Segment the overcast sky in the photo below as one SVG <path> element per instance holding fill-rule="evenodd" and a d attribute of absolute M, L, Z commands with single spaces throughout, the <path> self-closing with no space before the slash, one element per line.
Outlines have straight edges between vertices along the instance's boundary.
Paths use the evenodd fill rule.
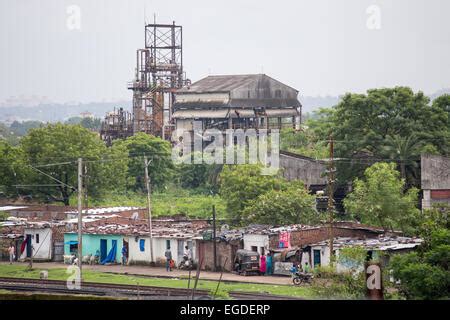
<path fill-rule="evenodd" d="M 144 46 L 144 15 L 149 23 L 155 14 L 159 23 L 170 23 L 174 20 L 183 26 L 184 64 L 188 77 L 194 81 L 211 74 L 265 73 L 299 90 L 301 95 L 338 95 L 348 92 L 363 92 L 369 88 L 402 85 L 429 93 L 450 87 L 450 0 L 269 0 L 177 0 L 0 0 L 0 101 L 17 94 L 47 96 L 54 101 L 93 101 L 131 99 L 131 92 L 126 89 L 126 82 L 132 79 L 135 65 L 135 50 Z M 80 9 L 80 30 L 68 29 L 67 22 L 72 16 L 66 12 L 69 5 L 77 5 Z"/>

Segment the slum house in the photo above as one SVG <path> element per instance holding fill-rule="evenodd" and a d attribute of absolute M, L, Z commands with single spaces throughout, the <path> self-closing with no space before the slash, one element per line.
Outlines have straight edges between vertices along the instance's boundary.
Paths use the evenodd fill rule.
<path fill-rule="evenodd" d="M 421 157 L 421 188 L 423 192 L 422 209 L 430 209 L 434 204 L 443 203 L 450 204 L 450 158 L 437 155 L 429 155 L 423 154 Z"/>
<path fill-rule="evenodd" d="M 353 270 L 362 270 L 363 265 L 355 265 L 355 261 L 348 261 L 344 259 L 339 259 L 340 253 L 343 248 L 354 247 L 361 247 L 367 251 L 367 261 L 374 260 L 379 261 L 383 267 L 388 264 L 389 259 L 392 254 L 399 254 L 409 252 L 415 249 L 423 243 L 423 239 L 405 237 L 380 235 L 379 237 L 370 239 L 362 239 L 347 237 L 336 237 L 333 241 L 333 248 L 336 258 L 336 267 L 338 272 Z M 301 262 L 303 269 L 306 262 L 313 268 L 320 266 L 328 266 L 330 263 L 330 255 L 329 240 L 325 240 L 309 245 L 310 251 L 308 255 L 304 255 Z"/>
<path fill-rule="evenodd" d="M 23 218 L 9 217 L 6 221 L 1 223 L 1 243 L 3 259 L 7 257 L 6 248 L 13 244 L 16 250 L 15 255 L 17 260 L 23 261 L 31 258 L 38 261 L 62 261 L 62 247 L 63 235 L 65 224 L 61 222 L 52 222 L 33 220 Z"/>
<path fill-rule="evenodd" d="M 75 208 L 67 206 L 47 205 L 5 205 L 0 207 L 0 211 L 4 212 L 9 216 L 20 218 L 31 219 L 46 221 L 65 220 L 67 217 L 67 212 L 75 210 Z"/>
<path fill-rule="evenodd" d="M 149 228 L 146 220 L 125 218 L 113 216 L 101 219 L 95 219 L 84 222 L 82 241 L 82 256 L 98 255 L 100 262 L 117 263 L 122 262 L 122 247 L 127 247 L 128 264 L 150 264 L 151 260 L 150 241 Z M 170 249 L 172 253 L 172 257 L 176 264 L 181 263 L 185 245 L 191 249 L 193 260 L 197 260 L 197 246 L 196 241 L 201 238 L 200 233 L 209 226 L 205 220 L 176 221 L 175 219 L 158 219 L 153 221 L 152 229 L 153 247 L 153 259 L 156 264 L 161 266 L 165 264 L 165 250 Z M 78 247 L 78 236 L 75 230 L 77 225 L 72 225 L 74 230 L 65 234 L 65 255 L 76 254 Z"/>
<path fill-rule="evenodd" d="M 201 129 L 215 128 L 220 130 L 231 129 L 280 129 L 284 127 L 298 127 L 301 120 L 301 105 L 297 98 L 299 91 L 264 74 L 250 74 L 248 75 L 219 75 L 209 76 L 178 90 L 175 95 L 172 118 L 175 122 L 176 128 L 187 131 L 193 131 L 193 123 L 196 119 L 201 122 Z"/>
<path fill-rule="evenodd" d="M 236 251 L 243 248 L 242 241 L 243 231 L 235 229 L 229 230 L 228 226 L 224 225 L 216 234 L 216 239 L 213 239 L 213 234 L 211 229 L 203 233 L 203 239 L 197 241 L 198 245 L 198 253 L 199 261 L 203 261 L 202 270 L 215 270 L 231 271 L 233 270 Z M 216 261 L 214 264 L 214 246 L 216 250 Z"/>

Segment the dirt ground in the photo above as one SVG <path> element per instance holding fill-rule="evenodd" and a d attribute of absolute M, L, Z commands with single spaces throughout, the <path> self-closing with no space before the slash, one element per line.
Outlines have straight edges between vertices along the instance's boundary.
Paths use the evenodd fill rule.
<path fill-rule="evenodd" d="M 140 266 L 105 265 L 83 265 L 84 270 L 89 270 L 122 274 L 157 277 L 163 277 L 176 278 L 182 276 L 188 276 L 190 272 L 183 270 L 175 270 L 168 272 L 163 268 L 158 267 Z M 264 284 L 287 285 L 291 285 L 292 283 L 291 277 L 283 276 L 242 276 L 231 273 L 227 273 L 223 273 L 222 281 L 239 282 Z M 46 262 L 34 262 L 34 267 L 42 269 L 59 268 L 64 268 L 68 266 L 62 263 Z M 201 271 L 200 275 L 200 279 L 207 280 L 219 280 L 220 276 L 220 272 Z M 13 263 L 16 265 L 28 265 L 28 263 Z M 191 273 L 191 277 L 195 276 L 195 269 Z M 7 262 L 0 262 L 2 264 L 7 264 Z"/>

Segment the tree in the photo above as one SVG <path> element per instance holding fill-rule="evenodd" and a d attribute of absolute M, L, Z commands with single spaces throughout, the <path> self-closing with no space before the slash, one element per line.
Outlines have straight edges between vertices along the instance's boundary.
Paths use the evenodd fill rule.
<path fill-rule="evenodd" d="M 261 175 L 261 167 L 258 165 L 248 165 L 225 165 L 220 173 L 219 180 L 220 187 L 219 192 L 221 196 L 225 201 L 227 206 L 227 211 L 230 217 L 238 223 L 243 222 L 246 218 L 245 214 L 250 212 L 244 212 L 245 208 L 253 204 L 256 199 L 261 195 L 273 190 L 287 190 L 289 186 L 295 185 L 298 188 L 304 188 L 302 182 L 289 182 L 284 179 L 277 176 Z"/>
<path fill-rule="evenodd" d="M 326 146 L 326 142 L 317 141 L 317 137 L 314 136 L 314 132 L 306 128 L 301 131 L 297 131 L 292 128 L 286 128 L 281 130 L 281 144 L 280 149 L 300 154 L 309 157 L 322 159 L 328 156 L 328 150 Z"/>
<path fill-rule="evenodd" d="M 145 190 L 144 177 L 144 167 L 143 158 L 144 154 L 147 155 L 149 161 L 151 161 L 149 167 L 149 174 L 153 188 L 161 188 L 172 178 L 174 171 L 174 166 L 171 160 L 171 148 L 170 143 L 160 138 L 143 133 L 139 133 L 124 140 L 117 140 L 113 142 L 112 149 L 120 148 L 124 148 L 130 158 L 128 165 L 128 175 L 135 179 L 130 186 L 135 190 Z"/>
<path fill-rule="evenodd" d="M 24 154 L 20 148 L 11 146 L 5 140 L 0 140 L 0 189 L 4 194 L 6 196 L 16 196 L 18 193 L 18 189 L 14 185 L 20 184 L 30 173 L 30 169 L 26 166 Z"/>
<path fill-rule="evenodd" d="M 26 163 L 65 183 L 57 186 L 50 186 L 59 183 L 34 169 L 24 180 L 27 184 L 34 185 L 29 191 L 37 195 L 42 195 L 45 200 L 61 202 L 68 206 L 70 197 L 77 189 L 77 169 L 76 160 L 80 157 L 84 159 L 87 167 L 87 173 L 88 193 L 93 196 L 98 196 L 104 191 L 116 188 L 123 184 L 125 177 L 123 161 L 102 161 L 112 155 L 98 135 L 78 125 L 49 124 L 47 126 L 30 130 L 27 136 L 23 137 L 20 143 L 20 147 L 26 159 Z"/>
<path fill-rule="evenodd" d="M 415 229 L 417 220 L 420 212 L 415 206 L 417 200 L 418 190 L 414 188 L 404 192 L 404 180 L 399 178 L 399 173 L 395 168 L 395 163 L 385 163 L 379 162 L 366 169 L 364 174 L 365 180 L 355 179 L 353 191 L 344 199 L 344 205 L 347 211 L 354 217 L 360 220 L 364 223 L 380 226 L 385 230 L 390 230 L 399 229 L 405 232 L 411 232 Z"/>
<path fill-rule="evenodd" d="M 448 268 L 448 262 L 450 258 L 450 230 L 444 228 L 433 231 L 429 240 L 427 240 L 424 250 L 403 255 L 397 255 L 393 256 L 390 263 L 390 267 L 392 268 L 394 277 L 400 281 L 400 287 L 402 292 L 410 299 L 448 299 L 450 296 L 450 272 Z"/>
<path fill-rule="evenodd" d="M 314 224 L 319 222 L 319 215 L 315 208 L 315 197 L 309 194 L 306 188 L 300 183 L 294 183 L 288 186 L 283 190 L 271 190 L 258 196 L 257 198 L 249 202 L 249 205 L 245 207 L 242 213 L 242 218 L 245 222 L 249 222 L 274 225 L 293 224 Z"/>
<path fill-rule="evenodd" d="M 436 99 L 432 105 L 429 104 L 430 100 L 421 92 L 414 93 L 410 88 L 404 87 L 367 90 L 367 94 L 353 94 L 349 93 L 342 97 L 339 105 L 327 110 L 322 110 L 318 120 L 311 120 L 308 124 L 315 134 L 323 140 L 327 139 L 331 130 L 336 141 L 335 146 L 335 156 L 346 160 L 337 162 L 337 167 L 338 182 L 345 183 L 363 175 L 364 170 L 371 164 L 384 158 L 387 146 L 392 146 L 391 138 L 401 141 L 414 134 L 419 142 L 428 149 L 434 147 L 437 152 L 444 155 L 450 153 L 450 127 L 448 123 L 448 102 L 447 98 Z M 399 165 L 403 161 L 395 156 L 395 162 Z M 418 181 L 408 181 L 408 185 L 417 185 Z M 411 170 L 410 163 L 405 165 L 405 170 Z"/>

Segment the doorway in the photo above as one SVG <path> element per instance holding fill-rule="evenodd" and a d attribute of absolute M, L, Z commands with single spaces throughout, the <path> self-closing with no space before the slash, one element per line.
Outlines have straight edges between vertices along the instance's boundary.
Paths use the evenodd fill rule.
<path fill-rule="evenodd" d="M 100 239 L 100 261 L 103 261 L 107 256 L 107 240 L 105 239 Z"/>
<path fill-rule="evenodd" d="M 322 265 L 321 264 L 321 250 L 313 250 L 313 255 L 314 267 Z"/>

